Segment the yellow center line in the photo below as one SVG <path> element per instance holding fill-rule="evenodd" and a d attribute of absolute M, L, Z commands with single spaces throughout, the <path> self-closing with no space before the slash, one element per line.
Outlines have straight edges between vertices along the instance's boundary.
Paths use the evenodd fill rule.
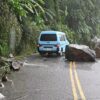
<path fill-rule="evenodd" d="M 70 77 L 72 85 L 72 89 L 74 100 L 78 100 L 78 98 L 75 85 L 73 74 L 72 69 L 72 62 L 70 62 Z"/>
<path fill-rule="evenodd" d="M 84 94 L 83 90 L 81 86 L 80 81 L 78 77 L 77 71 L 76 70 L 76 66 L 75 62 L 73 62 L 74 72 L 75 78 L 79 92 L 82 99 L 82 100 L 86 100 L 86 98 Z"/>

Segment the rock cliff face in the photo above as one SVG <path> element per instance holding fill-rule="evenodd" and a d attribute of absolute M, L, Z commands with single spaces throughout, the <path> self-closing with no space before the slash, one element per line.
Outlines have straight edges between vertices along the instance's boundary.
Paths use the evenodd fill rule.
<path fill-rule="evenodd" d="M 67 60 L 72 61 L 95 61 L 96 56 L 95 51 L 90 49 L 89 47 L 85 45 L 71 44 L 72 45 L 68 45 L 70 46 L 66 48 L 65 57 Z"/>
<path fill-rule="evenodd" d="M 91 40 L 92 46 L 93 50 L 94 49 L 96 53 L 96 57 L 99 58 L 100 58 L 100 38 L 95 37 Z"/>

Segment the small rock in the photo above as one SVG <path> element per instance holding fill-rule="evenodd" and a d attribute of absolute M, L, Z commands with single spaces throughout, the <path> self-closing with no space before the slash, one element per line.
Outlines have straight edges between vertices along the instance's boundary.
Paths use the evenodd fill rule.
<path fill-rule="evenodd" d="M 0 84 L 0 88 L 4 88 L 4 85 L 1 81 Z"/>
<path fill-rule="evenodd" d="M 18 61 L 13 61 L 11 67 L 11 69 L 15 70 L 13 71 L 18 71 L 22 65 L 23 64 Z"/>
<path fill-rule="evenodd" d="M 10 53 L 9 56 L 11 58 L 13 58 L 14 57 L 12 53 Z"/>
<path fill-rule="evenodd" d="M 8 81 L 8 77 L 7 76 L 3 76 L 1 80 L 3 82 L 7 82 Z"/>

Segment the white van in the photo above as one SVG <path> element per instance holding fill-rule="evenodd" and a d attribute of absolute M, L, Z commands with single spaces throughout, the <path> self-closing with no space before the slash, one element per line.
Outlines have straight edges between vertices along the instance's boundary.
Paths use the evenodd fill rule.
<path fill-rule="evenodd" d="M 38 53 L 39 51 L 40 55 L 44 55 L 46 53 L 50 54 L 55 53 L 58 55 L 62 55 L 63 52 L 64 54 L 66 46 L 70 45 L 69 44 L 68 40 L 66 38 L 65 33 L 57 31 L 42 31 L 40 34 L 38 41 Z"/>

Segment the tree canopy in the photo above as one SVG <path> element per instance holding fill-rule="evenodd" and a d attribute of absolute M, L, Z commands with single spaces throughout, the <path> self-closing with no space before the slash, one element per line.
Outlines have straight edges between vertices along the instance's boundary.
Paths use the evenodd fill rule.
<path fill-rule="evenodd" d="M 32 50 L 35 50 L 36 48 L 36 42 L 40 31 L 45 30 L 53 30 L 64 31 L 70 42 L 70 43 L 89 44 L 89 42 L 96 34 L 96 36 L 100 36 L 100 1 L 98 0 L 1 0 L 0 7 L 0 54 L 2 55 L 6 55 L 10 52 L 19 53 L 20 51 L 32 48 Z"/>

